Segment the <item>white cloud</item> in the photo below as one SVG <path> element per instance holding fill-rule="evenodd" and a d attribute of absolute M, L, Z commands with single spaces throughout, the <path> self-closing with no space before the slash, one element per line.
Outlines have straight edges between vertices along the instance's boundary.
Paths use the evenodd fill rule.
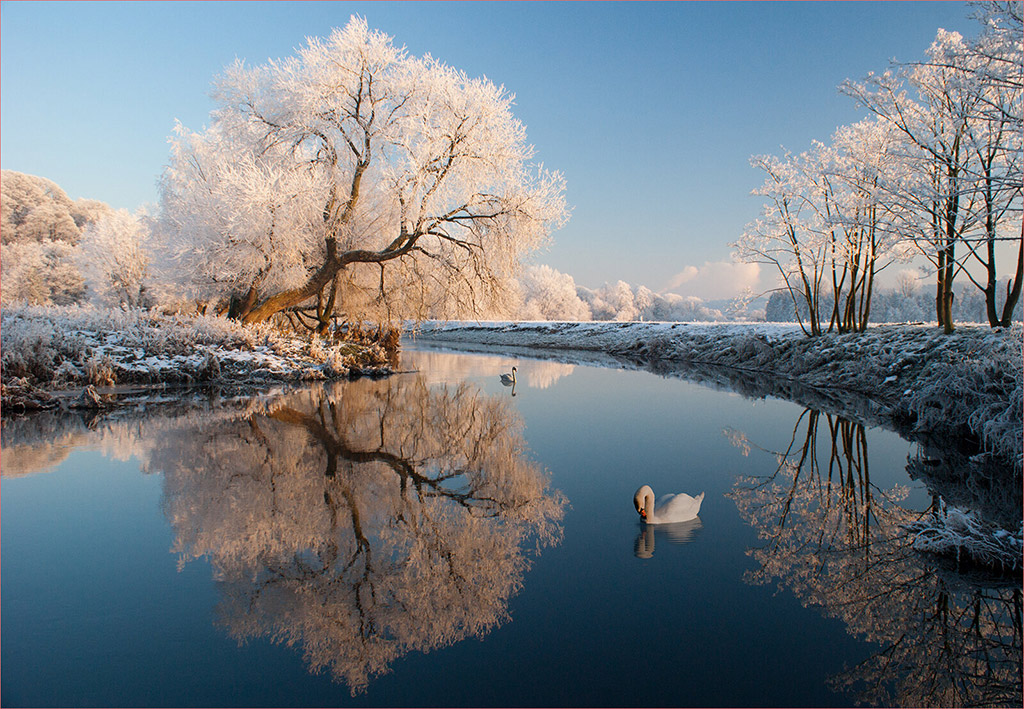
<path fill-rule="evenodd" d="M 730 298 L 740 295 L 746 288 L 750 288 L 755 294 L 764 289 L 760 283 L 761 271 L 760 265 L 755 263 L 706 262 L 700 267 L 689 265 L 670 279 L 667 285 L 662 289 L 661 293 L 674 293 L 684 296 L 697 296 L 705 300 L 712 300 Z"/>

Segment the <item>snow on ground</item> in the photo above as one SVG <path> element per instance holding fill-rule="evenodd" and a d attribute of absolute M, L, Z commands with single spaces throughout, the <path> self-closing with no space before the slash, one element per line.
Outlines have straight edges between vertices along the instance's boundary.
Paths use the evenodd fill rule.
<path fill-rule="evenodd" d="M 286 337 L 269 327 L 246 327 L 220 317 L 204 316 L 186 317 L 86 307 L 25 306 L 4 308 L 0 322 L 0 363 L 5 413 L 27 406 L 55 405 L 52 393 L 86 391 L 82 406 L 103 404 L 102 394 L 112 392 L 111 387 L 127 385 L 221 383 L 232 385 L 337 378 L 356 372 L 386 372 L 386 356 L 378 347 L 347 343 L 331 347 L 317 340 L 309 341 Z"/>

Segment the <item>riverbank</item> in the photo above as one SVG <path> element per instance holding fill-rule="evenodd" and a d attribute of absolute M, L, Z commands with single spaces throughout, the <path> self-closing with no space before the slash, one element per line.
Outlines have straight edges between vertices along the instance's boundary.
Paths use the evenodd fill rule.
<path fill-rule="evenodd" d="M 142 312 L 80 307 L 22 306 L 4 308 L 0 322 L 0 375 L 3 415 L 48 408 L 94 408 L 115 405 L 168 388 L 203 386 L 254 388 L 276 383 L 338 379 L 363 375 L 383 375 L 391 372 L 385 351 L 377 345 L 350 342 L 336 343 L 289 337 L 270 327 L 247 327 L 216 316 L 171 316 Z"/>
<path fill-rule="evenodd" d="M 935 327 L 920 325 L 888 325 L 871 327 L 866 333 L 830 334 L 809 338 L 795 325 L 759 323 L 734 324 L 615 322 L 461 322 L 426 322 L 416 329 L 412 337 L 428 342 L 601 353 L 663 373 L 670 369 L 728 368 L 752 384 L 770 378 L 769 389 L 781 389 L 779 395 L 791 398 L 793 387 L 809 390 L 803 396 L 843 399 L 844 392 L 857 396 L 860 411 L 836 411 L 902 431 L 935 438 L 957 437 L 975 443 L 980 450 L 1020 463 L 1022 459 L 1022 326 L 995 330 L 985 326 L 962 326 L 948 337 Z"/>

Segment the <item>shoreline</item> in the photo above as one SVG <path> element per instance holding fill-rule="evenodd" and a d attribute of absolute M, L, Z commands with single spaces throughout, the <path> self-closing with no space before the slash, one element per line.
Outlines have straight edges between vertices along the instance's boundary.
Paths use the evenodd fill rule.
<path fill-rule="evenodd" d="M 770 396 L 804 403 L 874 425 L 882 425 L 919 440 L 958 439 L 982 452 L 1022 464 L 1022 326 L 994 330 L 986 326 L 962 326 L 950 336 L 923 325 L 879 325 L 860 333 L 805 336 L 797 325 L 760 323 L 543 322 L 426 322 L 413 326 L 403 337 L 406 341 L 606 357 L 663 375 L 689 377 L 759 397 Z M 138 312 L 22 307 L 3 311 L 3 417 L 49 408 L 103 408 L 176 391 L 210 387 L 239 392 L 280 384 L 344 379 L 362 376 L 386 376 L 394 371 L 380 346 L 289 338 L 269 328 L 245 328 L 224 318 L 163 316 Z"/>
<path fill-rule="evenodd" d="M 875 325 L 863 333 L 804 335 L 796 325 L 761 323 L 738 324 L 611 322 L 426 322 L 407 337 L 417 343 L 511 347 L 524 351 L 596 352 L 662 375 L 685 376 L 736 386 L 754 396 L 773 396 L 829 408 L 832 401 L 838 413 L 922 439 L 975 439 L 980 450 L 1020 464 L 1022 457 L 1022 331 L 1020 325 L 995 331 L 987 326 L 963 326 L 947 337 L 934 327 L 915 325 Z M 723 379 L 722 371 L 736 373 Z"/>
<path fill-rule="evenodd" d="M 253 391 L 279 384 L 348 379 L 363 376 L 386 376 L 392 372 L 387 353 L 377 344 L 289 337 L 268 326 L 248 328 L 220 317 L 163 315 L 146 312 L 77 307 L 20 306 L 3 309 L 0 354 L 2 361 L 2 417 L 23 415 L 35 410 L 108 408 L 133 404 L 141 399 L 164 397 L 170 391 L 182 392 L 213 388 L 235 392 Z"/>

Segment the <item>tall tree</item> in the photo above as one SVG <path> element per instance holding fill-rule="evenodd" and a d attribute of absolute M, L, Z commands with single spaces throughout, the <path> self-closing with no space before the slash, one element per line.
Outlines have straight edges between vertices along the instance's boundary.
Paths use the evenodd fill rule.
<path fill-rule="evenodd" d="M 987 318 L 992 326 L 1009 326 L 1024 284 L 1024 226 L 1021 222 L 1022 156 L 1021 136 L 1024 125 L 1024 28 L 1021 3 L 993 1 L 982 4 L 978 17 L 984 27 L 980 36 L 967 44 L 966 51 L 950 57 L 971 76 L 979 98 L 979 109 L 969 124 L 969 146 L 974 158 L 975 189 L 979 192 L 981 236 L 970 253 L 984 269 L 985 279 L 970 278 L 985 294 Z M 1008 283 L 1001 309 L 998 303 L 996 243 L 1016 240 L 1016 271 Z"/>
<path fill-rule="evenodd" d="M 923 63 L 901 64 L 879 76 L 870 74 L 864 82 L 847 81 L 840 87 L 880 119 L 893 127 L 902 138 L 903 155 L 894 154 L 893 164 L 901 161 L 911 176 L 888 180 L 885 198 L 892 213 L 900 217 L 897 226 L 903 238 L 916 246 L 933 264 L 936 276 L 936 314 L 939 325 L 949 332 L 953 330 L 953 281 L 963 271 L 990 298 L 990 320 L 995 326 L 995 284 L 998 278 L 995 260 L 995 242 L 1006 229 L 1012 203 L 1020 198 L 1019 161 L 1019 131 L 1012 130 L 1014 113 L 1019 113 L 1019 92 L 1012 92 L 1012 76 L 1002 83 L 991 80 L 1006 66 L 986 58 L 956 33 L 940 30 Z M 986 276 L 976 278 L 970 264 L 981 267 Z M 1008 301 L 1010 314 L 1017 298 L 1011 296 Z"/>
<path fill-rule="evenodd" d="M 764 171 L 766 178 L 762 186 L 752 192 L 766 199 L 761 218 L 747 226 L 743 235 L 732 246 L 737 249 L 736 256 L 743 261 L 769 264 L 775 267 L 791 299 L 801 327 L 807 335 L 819 335 L 822 331 L 822 304 L 829 267 L 830 248 L 834 243 L 825 206 L 820 198 L 825 187 L 823 166 L 827 160 L 825 146 L 818 143 L 811 152 L 798 155 L 786 154 L 781 158 L 766 155 L 751 157 L 751 165 Z"/>
<path fill-rule="evenodd" d="M 301 175 L 309 184 L 301 190 L 274 191 L 273 209 L 265 203 L 259 217 L 265 222 L 272 211 L 274 228 L 265 227 L 263 243 L 269 245 L 266 275 L 253 265 L 261 258 L 253 251 L 247 270 L 248 291 L 238 314 L 246 322 L 263 321 L 278 312 L 319 298 L 324 310 L 332 311 L 343 272 L 360 264 L 371 265 L 384 284 L 384 267 L 426 261 L 445 276 L 437 280 L 453 289 L 468 283 L 470 305 L 500 287 L 503 277 L 514 272 L 522 255 L 538 247 L 567 217 L 562 176 L 531 164 L 534 150 L 526 142 L 525 127 L 511 115 L 513 94 L 485 79 L 475 79 L 430 57 L 414 58 L 360 18 L 353 18 L 343 30 L 335 30 L 327 40 L 312 38 L 294 57 L 251 68 L 238 61 L 219 78 L 215 96 L 220 105 L 204 137 L 214 140 L 214 133 L 250 142 L 245 154 L 264 174 Z M 227 205 L 227 212 L 204 208 L 187 192 L 208 190 L 210 171 L 197 169 L 187 185 L 168 180 L 164 203 L 193 202 L 198 210 L 190 220 L 218 220 L 225 226 L 203 230 L 201 238 L 181 229 L 182 217 L 167 221 L 182 242 L 214 236 L 220 251 L 230 250 L 248 215 Z M 275 280 L 270 277 L 277 263 L 300 264 L 302 278 Z M 236 169 L 229 150 L 219 150 L 220 172 Z M 190 168 L 188 154 L 173 159 L 171 171 Z M 285 228 L 302 234 L 283 234 Z"/>
<path fill-rule="evenodd" d="M 123 208 L 109 213 L 85 228 L 80 245 L 78 260 L 88 285 L 97 299 L 109 305 L 133 307 L 144 307 L 151 304 L 149 254 L 146 243 L 149 231 L 143 214 L 132 214 Z"/>

